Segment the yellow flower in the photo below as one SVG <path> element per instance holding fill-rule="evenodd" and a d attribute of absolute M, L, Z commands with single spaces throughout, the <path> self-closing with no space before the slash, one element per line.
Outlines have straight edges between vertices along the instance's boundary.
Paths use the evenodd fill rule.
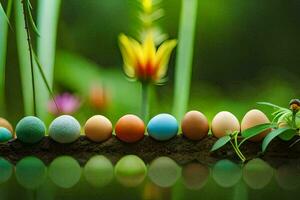
<path fill-rule="evenodd" d="M 142 0 L 142 4 L 143 8 L 146 13 L 151 13 L 152 12 L 152 8 L 153 4 L 152 0 Z"/>
<path fill-rule="evenodd" d="M 153 37 L 151 33 L 148 33 L 143 43 L 139 43 L 139 42 L 123 34 L 120 35 L 119 38 L 120 47 L 124 63 L 124 70 L 127 76 L 131 78 L 136 79 L 142 82 L 160 83 L 165 76 L 167 71 L 169 59 L 172 51 L 177 44 L 177 40 L 168 40 L 164 42 L 156 50 Z"/>

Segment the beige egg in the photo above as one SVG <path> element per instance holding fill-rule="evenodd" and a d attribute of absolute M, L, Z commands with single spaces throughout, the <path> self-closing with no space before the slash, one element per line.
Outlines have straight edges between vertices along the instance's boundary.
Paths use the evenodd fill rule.
<path fill-rule="evenodd" d="M 201 112 L 195 111 L 191 111 L 187 113 L 186 113 L 182 120 L 181 125 L 182 131 L 184 136 L 192 140 L 199 140 L 203 138 L 208 135 L 209 130 L 209 126 L 208 121 L 205 115 L 204 116 Z"/>
<path fill-rule="evenodd" d="M 240 125 L 238 119 L 231 113 L 227 111 L 223 111 L 221 112 L 220 112 L 213 118 L 211 126 L 212 132 L 215 137 L 219 138 L 224 136 L 228 133 L 236 131 L 240 131 Z"/>
<path fill-rule="evenodd" d="M 108 139 L 112 136 L 113 129 L 112 124 L 109 119 L 101 115 L 96 115 L 87 120 L 87 121 L 84 127 L 84 130 L 87 137 L 91 140 L 95 142 L 102 142 Z"/>
<path fill-rule="evenodd" d="M 247 129 L 261 124 L 270 123 L 270 121 L 265 114 L 261 111 L 256 109 L 251 109 L 253 110 L 248 111 L 243 118 L 241 124 L 241 131 L 243 131 Z M 262 140 L 271 130 L 272 129 L 268 129 L 268 130 L 261 132 L 260 134 L 249 139 L 249 141 L 256 142 L 258 142 Z"/>

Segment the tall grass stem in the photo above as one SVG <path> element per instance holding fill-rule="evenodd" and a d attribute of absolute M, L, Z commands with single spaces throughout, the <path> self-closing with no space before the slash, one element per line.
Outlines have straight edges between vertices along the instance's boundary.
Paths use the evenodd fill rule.
<path fill-rule="evenodd" d="M 180 19 L 179 30 L 179 36 L 178 40 L 179 40 L 177 51 L 175 75 L 175 86 L 173 108 L 173 113 L 178 120 L 182 118 L 182 117 L 186 111 L 188 105 L 190 89 L 190 85 L 192 73 L 192 65 L 194 49 L 194 42 L 195 32 L 197 13 L 198 0 L 182 0 L 182 6 Z"/>
<path fill-rule="evenodd" d="M 32 80 L 31 76 L 30 55 L 28 49 L 27 38 L 27 34 L 25 28 L 24 30 L 25 25 L 23 13 L 22 2 L 19 0 L 14 2 L 15 14 L 15 24 L 16 32 L 17 46 L 18 54 L 20 69 L 21 80 L 23 96 L 24 112 L 25 115 L 32 115 L 34 114 L 33 103 L 32 105 L 33 99 Z"/>
<path fill-rule="evenodd" d="M 41 66 L 45 77 L 41 76 L 36 76 L 35 79 L 36 83 L 37 113 L 39 117 L 43 119 L 47 118 L 47 103 L 49 99 L 49 93 L 52 89 L 53 83 L 53 78 L 55 58 L 56 45 L 57 27 L 61 2 L 61 0 L 38 0 L 37 21 L 37 25 L 40 35 L 37 39 L 37 55 L 40 65 L 34 69 L 36 74 L 40 74 L 41 70 L 38 68 Z M 49 85 L 45 84 L 45 80 L 48 80 Z"/>
<path fill-rule="evenodd" d="M 8 20 L 10 16 L 11 7 L 12 3 L 12 0 L 9 0 L 8 3 L 6 11 L 6 14 L 4 9 L 1 3 L 0 4 L 0 25 L 1 29 L 0 34 L 0 116 L 4 116 L 5 114 L 6 109 L 5 106 L 5 70 L 6 62 L 7 48 L 8 32 L 9 22 Z"/>
<path fill-rule="evenodd" d="M 146 123 L 149 117 L 149 84 L 147 83 L 143 83 L 142 81 L 141 85 L 142 83 L 142 98 L 141 111 L 141 115 L 144 122 Z"/>

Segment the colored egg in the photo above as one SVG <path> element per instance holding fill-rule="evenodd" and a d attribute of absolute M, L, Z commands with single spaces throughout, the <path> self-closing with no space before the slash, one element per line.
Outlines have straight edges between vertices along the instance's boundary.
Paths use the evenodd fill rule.
<path fill-rule="evenodd" d="M 67 115 L 63 115 L 53 120 L 49 127 L 49 136 L 55 141 L 61 143 L 71 143 L 75 141 L 80 137 L 81 127 L 79 123 L 74 117 Z"/>
<path fill-rule="evenodd" d="M 15 172 L 18 183 L 27 189 L 36 189 L 44 183 L 46 179 L 47 175 L 47 169 L 44 163 L 39 159 L 35 157 L 29 156 L 31 157 L 26 157 L 19 161 L 16 166 L 16 172 Z"/>
<path fill-rule="evenodd" d="M 209 168 L 199 163 L 190 163 L 185 166 L 184 167 L 182 173 L 183 182 L 186 187 L 191 190 L 198 190 L 202 188 L 206 184 L 208 180 L 210 175 L 210 171 Z"/>
<path fill-rule="evenodd" d="M 172 115 L 168 114 L 159 114 L 151 119 L 148 124 L 147 129 L 148 134 L 155 139 L 161 141 L 165 141 L 170 139 L 177 135 L 178 131 L 178 123 L 176 119 Z"/>
<path fill-rule="evenodd" d="M 231 113 L 227 111 L 224 111 L 220 112 L 213 118 L 211 126 L 212 132 L 215 137 L 219 138 L 224 136 L 229 133 L 235 132 L 236 131 L 240 131 L 240 125 L 238 119 Z"/>
<path fill-rule="evenodd" d="M 181 125 L 183 135 L 188 138 L 192 140 L 199 140 L 203 138 L 208 135 L 209 129 L 209 124 L 207 119 L 205 115 L 204 116 L 201 112 L 195 111 L 191 111 L 187 113 L 186 113 L 182 120 Z"/>
<path fill-rule="evenodd" d="M 0 158 L 0 184 L 4 183 L 10 179 L 13 173 L 13 166 L 10 162 L 5 159 L 1 157 Z"/>
<path fill-rule="evenodd" d="M 123 142 L 132 143 L 136 142 L 140 140 L 144 137 L 145 130 L 145 126 L 143 121 L 138 117 L 134 115 L 130 114 L 129 114 L 122 117 L 117 121 L 115 129 L 116 136 Z"/>
<path fill-rule="evenodd" d="M 22 142 L 31 144 L 39 142 L 44 136 L 46 131 L 46 128 L 44 122 L 42 122 L 39 118 L 32 116 L 28 116 L 26 117 L 25 117 L 19 121 L 16 127 L 16 133 L 18 140 L 22 141 Z"/>
<path fill-rule="evenodd" d="M 84 127 L 85 135 L 91 140 L 95 142 L 100 142 L 104 141 L 108 139 L 112 136 L 113 128 L 112 124 L 109 119 L 101 115 L 96 115 L 87 120 L 87 121 Z"/>
<path fill-rule="evenodd" d="M 12 134 L 7 128 L 1 127 L 0 128 L 0 143 L 6 142 L 12 139 L 13 137 L 12 138 Z"/>
<path fill-rule="evenodd" d="M 71 188 L 78 183 L 81 177 L 81 174 L 82 170 L 78 162 L 73 158 L 69 156 L 61 156 L 56 158 L 56 159 L 52 161 L 48 169 L 48 176 L 53 183 L 59 187 L 64 188 L 66 189 Z"/>
<path fill-rule="evenodd" d="M 0 127 L 2 127 L 7 128 L 14 136 L 14 131 L 12 125 L 5 119 L 0 117 Z"/>
<path fill-rule="evenodd" d="M 270 183 L 274 173 L 273 170 L 273 168 L 266 162 L 261 159 L 257 158 L 257 159 L 250 160 L 243 168 L 243 178 L 245 182 L 250 188 L 255 189 L 262 189 Z"/>
<path fill-rule="evenodd" d="M 113 179 L 114 175 L 114 171 L 113 166 L 110 160 L 109 161 L 106 157 L 99 155 L 95 155 L 97 156 L 92 157 L 85 165 L 83 173 L 85 178 L 88 183 L 94 187 L 103 187 L 109 184 Z"/>
<path fill-rule="evenodd" d="M 270 121 L 267 117 L 262 111 L 255 109 L 248 111 L 243 118 L 241 122 L 241 131 L 243 131 L 247 129 L 261 124 L 270 123 Z M 260 134 L 253 137 L 249 139 L 249 141 L 258 142 L 262 140 L 269 132 L 270 134 L 271 129 L 269 129 L 267 130 L 260 133 Z"/>
<path fill-rule="evenodd" d="M 228 160 L 219 160 L 214 166 L 212 170 L 212 176 L 215 182 L 222 187 L 226 188 L 231 187 L 238 183 L 240 180 L 242 176 L 242 172 L 240 166 Z"/>
<path fill-rule="evenodd" d="M 117 162 L 114 173 L 117 180 L 120 183 L 124 186 L 129 187 L 135 187 L 141 184 L 144 180 L 146 176 L 147 170 L 145 163 L 138 156 L 134 155 L 127 155 L 122 158 Z"/>
<path fill-rule="evenodd" d="M 151 181 L 158 186 L 165 188 L 173 186 L 181 176 L 181 169 L 177 163 L 175 161 L 168 157 L 162 157 L 156 158 L 156 159 L 152 161 L 149 168 L 148 175 Z"/>

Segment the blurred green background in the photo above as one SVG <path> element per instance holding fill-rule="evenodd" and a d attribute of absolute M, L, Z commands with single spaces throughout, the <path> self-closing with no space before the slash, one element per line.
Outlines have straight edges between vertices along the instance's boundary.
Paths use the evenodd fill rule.
<path fill-rule="evenodd" d="M 218 111 L 227 110 L 233 113 L 240 119 L 248 110 L 256 107 L 266 111 L 270 111 L 256 104 L 257 101 L 269 101 L 286 107 L 291 98 L 299 97 L 300 52 L 299 48 L 300 40 L 300 0 L 248 0 L 244 1 L 236 0 L 199 0 L 192 83 L 189 108 L 200 110 L 211 119 Z M 55 94 L 68 91 L 80 96 L 83 103 L 76 115 L 82 123 L 93 114 L 105 114 L 114 122 L 124 114 L 129 113 L 139 114 L 140 106 L 140 87 L 138 83 L 128 82 L 123 74 L 122 59 L 118 46 L 117 36 L 122 32 L 134 36 L 135 25 L 137 21 L 136 13 L 137 7 L 133 0 L 63 0 L 59 18 L 54 83 Z M 24 114 L 23 109 L 19 67 L 16 45 L 16 39 L 14 31 L 10 30 L 9 34 L 7 67 L 6 74 L 6 89 L 7 117 L 14 125 Z M 176 51 L 174 51 L 169 65 L 168 82 L 162 86 L 152 87 L 151 116 L 163 112 L 171 112 L 174 84 L 174 64 Z M 165 15 L 160 22 L 162 28 L 172 38 L 177 38 L 179 18 L 181 4 L 181 0 L 162 0 L 162 7 L 165 11 Z M 100 110 L 89 108 L 86 102 L 89 95 L 89 89 L 92 84 L 104 85 L 109 102 Z M 34 8 L 37 3 L 32 0 Z"/>

